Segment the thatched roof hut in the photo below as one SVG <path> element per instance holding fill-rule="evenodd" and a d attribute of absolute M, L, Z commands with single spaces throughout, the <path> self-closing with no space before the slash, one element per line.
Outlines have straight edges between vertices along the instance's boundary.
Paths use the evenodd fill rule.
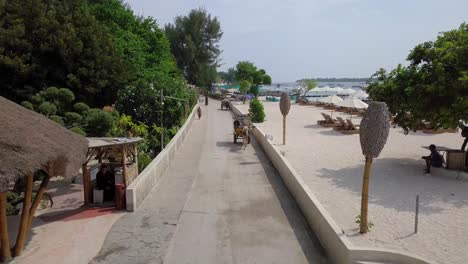
<path fill-rule="evenodd" d="M 43 115 L 27 109 L 0 96 L 0 192 L 4 192 L 8 186 L 8 183 L 13 181 L 18 177 L 30 175 L 36 171 L 50 165 L 55 169 L 52 177 L 57 175 L 66 176 L 76 173 L 84 162 L 86 158 L 88 143 L 85 138 L 61 126 Z"/>

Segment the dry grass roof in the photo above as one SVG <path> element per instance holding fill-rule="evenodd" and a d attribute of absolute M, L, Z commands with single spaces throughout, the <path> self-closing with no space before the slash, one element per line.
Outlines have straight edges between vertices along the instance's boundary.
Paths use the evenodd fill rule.
<path fill-rule="evenodd" d="M 58 124 L 46 117 L 40 114 L 25 108 L 0 96 L 0 191 L 5 191 L 9 182 L 13 181 L 18 177 L 29 175 L 40 169 L 44 168 L 49 164 L 53 165 L 54 171 L 54 175 L 69 176 L 77 172 L 86 157 L 88 142 L 84 137 L 62 127 Z"/>

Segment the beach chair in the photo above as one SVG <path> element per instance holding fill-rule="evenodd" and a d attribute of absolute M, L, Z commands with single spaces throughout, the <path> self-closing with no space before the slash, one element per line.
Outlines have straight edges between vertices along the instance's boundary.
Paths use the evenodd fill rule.
<path fill-rule="evenodd" d="M 333 127 L 338 126 L 341 124 L 338 121 L 332 118 L 331 117 L 331 116 L 327 114 L 323 114 L 324 118 L 325 116 L 325 121 L 327 121 L 323 124 L 321 125 L 324 127 Z"/>
<path fill-rule="evenodd" d="M 348 124 L 348 129 L 340 131 L 344 134 L 358 134 L 359 132 L 359 125 L 355 125 L 350 119 L 346 119 L 346 123 Z"/>
<path fill-rule="evenodd" d="M 336 118 L 339 123 L 339 126 L 337 126 L 333 127 L 334 130 L 339 131 L 344 130 L 348 130 L 349 125 L 342 119 L 344 118 L 338 117 Z"/>
<path fill-rule="evenodd" d="M 322 125 L 326 123 L 327 122 L 327 118 L 325 113 L 324 115 L 323 111 L 321 114 L 322 115 L 324 119 L 322 120 L 318 120 L 317 123 L 318 125 Z"/>

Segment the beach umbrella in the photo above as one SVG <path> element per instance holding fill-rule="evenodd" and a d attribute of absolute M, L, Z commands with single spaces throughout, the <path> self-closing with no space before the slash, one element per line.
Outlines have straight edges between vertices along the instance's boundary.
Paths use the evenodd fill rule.
<path fill-rule="evenodd" d="M 338 103 L 337 106 L 341 107 L 357 109 L 366 109 L 368 108 L 368 104 L 364 102 L 359 99 L 355 98 L 348 98 Z"/>
<path fill-rule="evenodd" d="M 324 98 L 318 101 L 325 103 L 332 104 L 336 105 L 344 100 L 342 99 L 336 95 L 331 95 L 333 96 L 329 96 Z"/>
<path fill-rule="evenodd" d="M 367 93 L 361 90 L 359 91 L 358 91 L 352 95 L 354 97 L 360 99 L 366 99 L 370 96 Z"/>
<path fill-rule="evenodd" d="M 324 98 L 320 100 L 319 101 L 323 103 L 336 105 L 342 102 L 344 100 L 342 99 L 336 95 L 332 95 Z M 333 113 L 334 109 L 331 109 L 331 117 L 333 117 Z"/>
<path fill-rule="evenodd" d="M 340 95 L 351 95 L 355 93 L 356 92 L 355 90 L 350 88 L 345 88 L 347 89 L 341 89 L 343 90 L 338 93 Z"/>
<path fill-rule="evenodd" d="M 338 107 L 341 107 L 353 109 L 366 109 L 368 108 L 368 104 L 356 98 L 348 98 L 337 104 Z M 351 119 L 352 117 L 352 112 L 351 110 L 350 117 Z"/>

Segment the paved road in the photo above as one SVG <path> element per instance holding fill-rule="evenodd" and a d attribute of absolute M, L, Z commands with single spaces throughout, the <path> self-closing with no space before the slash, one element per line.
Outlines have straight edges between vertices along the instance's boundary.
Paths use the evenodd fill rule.
<path fill-rule="evenodd" d="M 220 104 L 211 99 L 209 107 L 203 106 L 203 115 L 201 120 L 195 120 L 189 136 L 165 175 L 161 184 L 153 190 L 143 203 L 136 211 L 121 218 L 112 228 L 100 252 L 91 263 L 107 263 L 111 264 L 130 263 L 134 264 L 161 263 L 175 264 L 186 263 L 212 264 L 227 263 L 328 263 L 320 246 L 308 227 L 304 218 L 279 177 L 255 141 L 245 150 L 240 150 L 241 145 L 234 145 L 232 141 L 232 120 L 230 112 L 218 110 Z"/>

